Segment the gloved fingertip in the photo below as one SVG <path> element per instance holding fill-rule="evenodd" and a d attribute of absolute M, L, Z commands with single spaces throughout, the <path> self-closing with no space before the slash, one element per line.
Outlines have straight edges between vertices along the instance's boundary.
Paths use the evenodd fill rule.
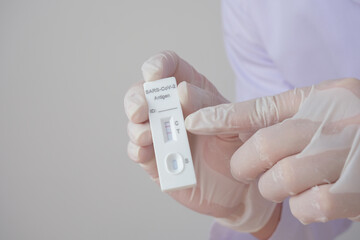
<path fill-rule="evenodd" d="M 146 82 L 151 81 L 158 80 L 156 79 L 161 79 L 162 75 L 163 68 L 162 63 L 162 56 L 160 55 L 155 55 L 143 63 L 141 69 L 143 76 L 143 77 Z"/>
<path fill-rule="evenodd" d="M 254 179 L 254 178 L 247 177 L 242 170 L 243 170 L 243 168 L 241 162 L 241 151 L 242 151 L 241 147 L 236 151 L 235 151 L 230 160 L 230 170 L 232 175 L 234 179 L 245 184 L 248 184 L 255 180 Z"/>
<path fill-rule="evenodd" d="M 236 180 L 240 182 L 243 182 L 241 178 L 240 179 L 240 174 L 238 172 L 236 164 L 236 160 L 233 159 L 233 156 L 230 161 L 230 170 L 232 177 Z M 244 183 L 248 183 L 246 182 L 244 181 Z"/>
<path fill-rule="evenodd" d="M 195 118 L 191 118 L 185 121 L 185 126 L 187 130 L 193 134 L 202 135 L 209 135 L 206 130 L 203 129 L 199 124 L 199 120 Z"/>
<path fill-rule="evenodd" d="M 307 224 L 315 222 L 326 222 L 330 220 L 327 215 L 329 213 L 326 209 L 332 209 L 336 206 L 331 207 L 327 207 L 331 205 L 329 201 L 323 201 L 327 199 L 319 188 L 319 187 L 315 186 L 310 190 L 306 191 L 299 195 L 292 197 L 289 202 L 290 209 L 292 213 L 298 220 L 304 224 Z M 328 210 L 331 211 L 333 210 Z"/>
<path fill-rule="evenodd" d="M 183 109 L 184 116 L 186 116 L 190 114 L 192 112 L 188 112 L 188 103 L 191 102 L 191 98 L 190 100 L 189 95 L 188 83 L 185 81 L 178 83 L 178 94 L 181 105 Z"/>
<path fill-rule="evenodd" d="M 147 82 L 157 80 L 162 78 L 171 77 L 175 73 L 179 59 L 179 57 L 172 51 L 163 51 L 153 56 L 146 61 L 144 63 L 141 68 L 144 80 Z"/>
<path fill-rule="evenodd" d="M 187 130 L 191 132 L 194 128 L 194 124 L 193 117 L 194 114 L 192 114 L 188 115 L 185 119 L 185 126 Z"/>
<path fill-rule="evenodd" d="M 202 113 L 204 109 L 199 110 L 187 116 L 185 120 L 185 126 L 187 130 L 193 133 L 197 133 L 197 134 L 201 133 L 206 134 L 206 122 L 203 118 L 203 114 Z M 204 128 L 205 126 L 205 130 Z"/>
<path fill-rule="evenodd" d="M 131 142 L 128 142 L 127 151 L 127 155 L 128 153 L 129 158 L 136 162 L 137 162 L 138 158 L 139 152 L 140 147 Z"/>
<path fill-rule="evenodd" d="M 183 110 L 183 113 L 185 117 L 192 113 L 196 112 L 198 110 L 202 107 L 203 103 L 202 104 L 203 99 L 207 98 L 206 94 L 204 94 L 204 91 L 188 82 L 184 81 L 183 81 L 179 83 L 178 88 L 179 99 Z M 195 102 L 194 99 L 198 99 Z"/>
<path fill-rule="evenodd" d="M 185 120 L 185 125 L 188 131 L 193 132 L 191 133 L 206 135 L 211 135 L 221 133 L 223 132 L 221 131 L 223 127 L 221 122 L 217 122 L 214 118 L 214 107 L 207 107 L 199 110 L 189 115 Z"/>
<path fill-rule="evenodd" d="M 178 88 L 179 98 L 182 98 L 187 97 L 188 87 L 188 83 L 186 81 L 182 81 L 184 82 L 180 82 L 178 85 Z"/>
<path fill-rule="evenodd" d="M 147 112 L 146 107 L 147 109 L 147 104 L 145 103 L 139 103 L 140 99 L 136 98 L 131 98 L 133 99 L 128 99 L 124 101 L 124 104 L 125 112 L 129 120 L 135 123 L 139 123 L 145 121 L 147 118 Z"/>

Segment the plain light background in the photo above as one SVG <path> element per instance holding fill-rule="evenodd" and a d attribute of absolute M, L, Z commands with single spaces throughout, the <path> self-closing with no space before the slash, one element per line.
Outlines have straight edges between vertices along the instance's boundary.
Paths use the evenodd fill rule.
<path fill-rule="evenodd" d="M 126 156 L 127 140 L 126 127 L 127 121 L 123 107 L 123 96 L 130 85 L 141 80 L 140 65 L 150 56 L 162 50 L 170 49 L 175 51 L 209 78 L 230 101 L 234 99 L 234 78 L 225 56 L 221 34 L 220 1 L 197 0 L 169 1 L 164 0 L 142 1 L 121 0 L 115 1 L 58 1 L 50 0 L 22 1 L 0 0 L 0 240 L 95 239 L 207 239 L 212 219 L 186 209 L 161 192 L 143 171 Z M 357 239 L 360 233 L 358 224 L 338 239 Z"/>

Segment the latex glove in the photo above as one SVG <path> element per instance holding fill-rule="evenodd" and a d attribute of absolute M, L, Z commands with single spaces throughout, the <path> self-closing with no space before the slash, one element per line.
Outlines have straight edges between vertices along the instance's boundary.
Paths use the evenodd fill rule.
<path fill-rule="evenodd" d="M 198 212 L 216 217 L 226 225 L 240 231 L 253 232 L 258 230 L 266 224 L 273 212 L 275 204 L 264 199 L 260 194 L 257 187 L 257 183 L 249 184 L 240 183 L 233 178 L 230 171 L 230 160 L 232 155 L 242 143 L 236 135 L 222 135 L 204 136 L 192 134 L 188 134 L 197 180 L 197 186 L 193 188 L 175 191 L 169 193 L 173 198 L 185 206 Z M 228 102 L 204 76 L 200 74 L 191 66 L 172 52 L 163 52 L 149 59 L 142 67 L 143 75 L 146 82 L 173 76 L 177 79 L 180 100 L 185 116 L 201 108 Z M 125 110 L 129 119 L 128 130 L 130 141 L 128 145 L 128 153 L 129 157 L 140 164 L 157 183 L 158 177 L 148 118 L 148 110 L 141 82 L 130 88 L 126 94 L 124 101 Z"/>
<path fill-rule="evenodd" d="M 294 216 L 304 223 L 321 222 L 341 218 L 360 219 L 360 81 L 355 79 L 344 79 L 324 82 L 316 86 L 297 89 L 272 97 L 265 97 L 241 103 L 226 104 L 203 109 L 189 116 L 186 120 L 187 129 L 193 133 L 202 134 L 215 134 L 238 133 L 244 138 L 249 138 L 233 155 L 231 161 L 231 170 L 234 177 L 241 181 L 249 181 L 260 176 L 259 187 L 261 194 L 266 198 L 275 202 L 280 202 L 290 195 L 290 207 Z"/>

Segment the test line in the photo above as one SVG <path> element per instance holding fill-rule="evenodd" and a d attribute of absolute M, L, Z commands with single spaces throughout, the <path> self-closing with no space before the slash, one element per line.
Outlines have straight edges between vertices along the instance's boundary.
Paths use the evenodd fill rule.
<path fill-rule="evenodd" d="M 163 112 L 173 110 L 178 108 L 176 107 L 172 108 L 159 111 L 157 112 Z"/>

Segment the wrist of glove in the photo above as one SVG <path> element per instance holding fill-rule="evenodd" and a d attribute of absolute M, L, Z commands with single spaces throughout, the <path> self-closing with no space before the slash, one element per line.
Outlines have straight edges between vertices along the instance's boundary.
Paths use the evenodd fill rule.
<path fill-rule="evenodd" d="M 254 181 L 247 186 L 246 190 L 246 194 L 244 194 L 243 204 L 235 211 L 231 215 L 226 218 L 217 218 L 216 221 L 225 226 L 237 231 L 242 232 L 247 232 L 251 233 L 256 232 L 262 229 L 269 221 L 272 216 L 277 205 L 276 203 L 269 201 L 262 197 L 259 191 L 257 181 Z"/>

